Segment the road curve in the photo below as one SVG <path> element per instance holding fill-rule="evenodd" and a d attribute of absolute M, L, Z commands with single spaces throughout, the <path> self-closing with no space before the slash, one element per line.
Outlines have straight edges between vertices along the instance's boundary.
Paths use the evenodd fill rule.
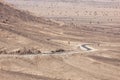
<path fill-rule="evenodd" d="M 82 44 L 81 46 L 80 44 L 80 49 L 86 51 L 93 51 L 95 49 L 89 46 L 91 44 Z"/>

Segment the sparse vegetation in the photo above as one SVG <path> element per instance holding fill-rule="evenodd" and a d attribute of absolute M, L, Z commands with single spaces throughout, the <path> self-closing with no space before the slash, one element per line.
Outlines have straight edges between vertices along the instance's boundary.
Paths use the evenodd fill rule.
<path fill-rule="evenodd" d="M 51 51 L 52 54 L 57 53 L 65 52 L 65 50 L 63 49 L 58 49 L 54 51 Z"/>
<path fill-rule="evenodd" d="M 41 51 L 33 48 L 29 49 L 25 48 L 23 49 L 21 49 L 16 51 L 8 52 L 5 50 L 0 51 L 0 54 L 3 54 L 12 55 L 10 54 L 15 55 L 23 55 L 36 54 L 41 54 Z"/>
<path fill-rule="evenodd" d="M 54 52 L 64 52 L 66 50 L 62 49 L 58 49 Z"/>

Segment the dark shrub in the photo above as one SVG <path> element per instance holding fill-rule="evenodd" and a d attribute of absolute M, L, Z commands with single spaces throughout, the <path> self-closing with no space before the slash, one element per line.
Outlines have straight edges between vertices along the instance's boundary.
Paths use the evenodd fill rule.
<path fill-rule="evenodd" d="M 59 49 L 54 52 L 64 52 L 66 50 L 62 49 Z"/>

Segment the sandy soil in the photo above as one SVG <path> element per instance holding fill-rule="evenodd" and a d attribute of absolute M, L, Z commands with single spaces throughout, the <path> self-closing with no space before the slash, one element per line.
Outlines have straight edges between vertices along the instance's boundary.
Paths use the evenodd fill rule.
<path fill-rule="evenodd" d="M 115 23 L 111 22 L 105 22 L 105 24 L 90 24 L 86 23 L 82 24 L 81 23 L 80 21 L 73 21 L 72 24 L 67 20 L 60 20 L 56 21 L 56 19 L 50 18 L 51 19 L 36 16 L 32 14 L 29 12 L 23 11 L 23 9 L 14 6 L 6 3 L 0 2 L 0 80 L 120 80 L 120 29 L 119 25 L 116 21 Z M 115 9 L 111 8 L 113 9 L 108 9 L 112 14 L 113 10 L 115 10 L 119 11 L 119 9 Z M 119 21 L 118 16 L 113 18 Z M 104 16 L 100 17 L 104 22 Z M 98 9 L 103 11 L 103 8 Z M 45 13 L 45 17 L 50 17 L 46 15 Z M 100 3 L 103 0 L 99 0 Z M 98 10 L 97 6 L 95 10 Z M 99 19 L 95 19 L 96 22 Z M 60 21 L 65 21 L 66 23 L 62 22 Z M 66 2 L 64 2 L 65 6 Z M 87 5 L 85 6 L 89 6 L 91 5 Z M 72 17 L 74 16 L 68 15 Z M 60 3 L 63 4 L 63 2 Z M 85 22 L 87 22 L 86 19 Z M 94 16 L 89 16 L 92 17 Z"/>

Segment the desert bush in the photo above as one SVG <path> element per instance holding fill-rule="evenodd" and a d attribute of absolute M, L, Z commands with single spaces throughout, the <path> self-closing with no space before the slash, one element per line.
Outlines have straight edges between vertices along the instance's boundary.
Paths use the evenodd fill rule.
<path fill-rule="evenodd" d="M 51 51 L 52 55 L 53 54 L 60 52 L 65 52 L 65 50 L 63 49 L 58 49 L 54 51 Z"/>
<path fill-rule="evenodd" d="M 31 54 L 40 54 L 41 52 L 42 51 L 32 48 L 33 49 L 29 49 L 23 48 L 25 49 L 19 50 L 15 52 L 14 53 L 22 55 Z"/>
<path fill-rule="evenodd" d="M 0 54 L 7 54 L 7 51 L 6 50 L 2 50 L 1 49 Z"/>
<path fill-rule="evenodd" d="M 12 54 L 16 54 L 14 55 L 18 54 L 16 55 L 22 55 L 35 54 L 40 54 L 41 52 L 42 51 L 32 48 L 33 49 L 29 49 L 23 48 L 25 49 L 20 49 L 16 51 L 10 52 L 5 51 L 7 50 L 1 51 L 0 50 L 0 54 L 9 54 L 7 55 Z"/>
<path fill-rule="evenodd" d="M 66 50 L 62 49 L 58 49 L 54 52 L 64 52 Z"/>

